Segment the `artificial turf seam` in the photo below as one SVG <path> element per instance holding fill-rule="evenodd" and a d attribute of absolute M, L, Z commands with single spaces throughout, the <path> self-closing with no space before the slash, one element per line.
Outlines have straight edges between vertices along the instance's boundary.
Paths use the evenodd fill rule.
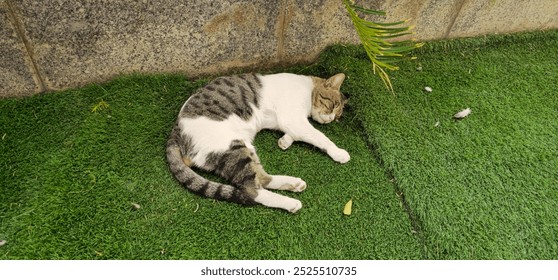
<path fill-rule="evenodd" d="M 371 140 L 371 137 L 367 137 L 365 126 L 363 124 L 361 119 L 357 118 L 358 131 L 361 131 L 361 136 L 371 154 L 375 160 L 382 168 L 402 206 L 406 213 L 412 228 L 412 233 L 417 237 L 420 244 L 421 254 L 426 257 L 426 253 L 424 250 L 426 242 L 422 228 L 422 223 L 414 212 L 405 196 L 403 189 L 399 185 L 392 169 L 386 165 L 379 151 L 379 144 Z"/>
<path fill-rule="evenodd" d="M 390 101 L 390 98 L 377 98 L 376 102 L 389 101 L 386 107 L 409 115 L 398 115 L 386 121 L 377 116 L 364 118 L 371 141 L 380 141 L 377 147 L 396 172 L 398 179 L 405 180 L 405 191 L 410 193 L 410 198 L 414 204 L 412 208 L 417 210 L 420 216 L 426 220 L 426 229 L 428 237 L 428 258 L 454 258 L 459 255 L 463 258 L 517 258 L 521 256 L 525 258 L 532 258 L 538 256 L 548 258 L 556 258 L 556 254 L 544 247 L 552 243 L 553 238 L 548 236 L 553 230 L 546 225 L 544 229 L 540 234 L 544 236 L 531 235 L 539 240 L 536 248 L 529 248 L 529 241 L 520 241 L 521 237 L 510 235 L 514 240 L 503 239 L 499 236 L 507 233 L 502 231 L 507 227 L 506 223 L 491 225 L 495 220 L 506 221 L 514 218 L 520 227 L 531 224 L 532 227 L 537 224 L 536 220 L 530 220 L 530 216 L 539 215 L 548 220 L 539 223 L 555 223 L 555 215 L 543 208 L 555 204 L 552 200 L 552 190 L 548 191 L 547 197 L 540 197 L 544 200 L 533 203 L 519 198 L 511 198 L 509 193 L 518 187 L 522 192 L 537 192 L 537 188 L 520 188 L 518 184 L 529 184 L 528 179 L 515 176 L 514 181 L 509 181 L 505 176 L 513 177 L 503 174 L 498 162 L 491 162 L 488 166 L 492 169 L 480 170 L 475 174 L 471 174 L 471 168 L 478 169 L 476 165 L 484 160 L 491 161 L 481 156 L 476 156 L 475 152 L 505 150 L 508 145 L 517 146 L 517 142 L 527 142 L 527 134 L 523 137 L 515 131 L 508 130 L 511 125 L 517 123 L 523 123 L 528 120 L 520 118 L 514 119 L 510 118 L 511 114 L 520 113 L 522 108 L 529 105 L 528 101 L 539 104 L 537 100 L 546 94 L 546 103 L 540 103 L 540 110 L 547 110 L 547 114 L 541 116 L 548 118 L 555 100 L 555 95 L 549 94 L 548 84 L 555 84 L 551 81 L 556 78 L 555 72 L 549 72 L 556 60 L 550 57 L 540 63 L 533 62 L 533 57 L 545 57 L 544 53 L 558 37 L 558 33 L 554 32 L 519 34 L 499 36 L 493 38 L 469 39 L 465 39 L 463 46 L 458 43 L 462 41 L 446 42 L 433 42 L 431 49 L 439 51 L 448 51 L 450 57 L 459 57 L 459 54 L 472 60 L 473 68 L 493 76 L 492 84 L 502 87 L 508 86 L 499 82 L 508 74 L 523 92 L 519 93 L 510 88 L 507 92 L 498 91 L 498 87 L 478 90 L 477 100 L 468 100 L 467 104 L 478 104 L 470 118 L 460 122 L 453 121 L 452 125 L 442 122 L 442 127 L 437 130 L 450 129 L 458 136 L 452 140 L 454 144 L 469 143 L 478 139 L 482 141 L 481 135 L 475 135 L 465 138 L 471 132 L 489 128 L 494 129 L 485 131 L 497 139 L 508 132 L 518 137 L 507 143 L 491 143 L 496 147 L 486 149 L 478 148 L 473 151 L 462 150 L 459 146 L 452 149 L 469 153 L 448 160 L 446 170 L 440 166 L 435 169 L 424 168 L 418 165 L 424 163 L 428 164 L 430 160 L 421 157 L 433 158 L 438 154 L 444 154 L 444 151 L 429 151 L 431 155 L 421 153 L 421 149 L 428 148 L 428 140 L 435 144 L 445 144 L 434 139 L 425 138 L 428 134 L 437 135 L 431 132 L 435 126 L 434 121 L 426 127 L 421 123 L 422 113 L 432 111 L 428 108 L 440 100 L 450 102 L 461 97 L 441 96 L 435 92 L 434 94 L 421 93 L 421 76 L 428 82 L 434 74 L 442 76 L 447 74 L 437 70 L 425 77 L 424 72 L 414 71 L 412 64 L 407 66 L 405 70 L 395 75 L 405 74 L 408 76 L 402 80 L 414 85 L 411 87 L 402 85 L 406 94 L 413 96 L 414 100 L 409 99 L 404 96 L 398 97 L 399 101 Z M 462 208 L 457 207 L 453 209 L 447 205 L 464 203 L 468 197 L 461 198 L 459 194 L 455 197 L 451 198 L 453 190 L 429 190 L 430 186 L 429 180 L 433 180 L 431 184 L 440 186 L 436 176 L 432 175 L 454 168 L 458 170 L 468 164 L 468 168 L 462 170 L 461 174 L 455 174 L 456 178 L 447 178 L 446 187 L 456 184 L 462 184 L 462 189 L 456 188 L 460 193 L 475 192 L 482 195 L 471 202 L 482 203 L 475 209 L 466 206 Z M 494 198 L 489 184 L 487 188 L 476 189 L 475 186 L 467 186 L 470 179 L 473 183 L 499 182 L 509 185 L 502 194 L 506 196 L 511 201 L 517 200 L 516 206 L 526 208 L 522 211 L 518 209 L 512 210 L 508 213 L 499 213 L 493 209 L 487 214 L 488 210 L 481 211 L 482 207 L 488 208 L 507 204 L 503 197 Z M 483 77 L 478 75 L 469 80 L 467 75 L 456 76 L 457 72 L 449 78 L 459 77 L 463 80 L 450 80 L 437 83 L 438 87 L 434 87 L 437 92 L 446 92 L 443 86 L 450 85 L 462 92 L 461 96 L 472 95 L 469 88 L 482 85 Z M 500 106 L 504 108 L 509 101 L 512 92 L 517 106 L 507 117 L 500 117 L 500 123 L 490 123 L 491 119 L 487 112 L 493 108 L 485 105 L 486 112 L 479 111 L 483 107 L 482 100 L 487 99 L 490 106 Z M 489 59 L 501 59 L 495 65 L 505 65 L 506 61 L 500 57 L 524 62 L 507 68 L 513 72 L 503 74 L 497 67 L 487 67 L 482 64 Z M 380 124 L 375 124 L 375 119 L 384 125 L 400 122 L 407 131 L 400 131 L 401 136 L 411 137 L 402 142 L 395 138 L 391 131 L 384 131 Z M 533 161 L 533 166 L 538 168 L 531 170 L 520 167 L 525 163 L 520 163 L 516 169 L 532 172 L 548 183 L 548 175 L 536 174 L 541 167 L 545 169 L 552 165 L 552 161 L 548 160 L 546 165 Z M 552 132 L 556 132 L 554 123 L 548 122 L 541 130 L 547 129 L 546 137 L 548 148 L 552 151 L 553 140 Z M 537 75 L 517 75 L 512 71 L 523 72 L 528 67 L 543 70 Z M 496 154 L 495 158 L 504 163 L 509 159 L 514 160 L 513 156 Z M 478 226 L 483 229 L 470 229 L 471 225 L 463 224 L 457 227 L 463 220 L 470 219 L 474 226 Z M 359 111 L 361 117 L 369 113 L 362 105 Z M 521 161 L 544 160 L 538 159 L 536 153 L 529 159 L 524 159 Z M 439 53 L 421 52 L 430 58 Z M 449 197 L 442 200 L 430 200 L 444 195 Z M 450 65 L 458 70 L 460 65 L 451 62 Z M 502 95 L 501 99 L 494 100 L 494 94 Z M 408 144 L 404 141 L 427 142 L 418 144 L 413 143 Z M 514 247 L 523 248 L 524 252 L 518 252 Z M 432 59 L 434 65 L 445 67 Z M 528 50 L 538 53 L 533 55 L 523 50 Z M 438 208 L 442 209 L 447 208 L 447 212 L 440 212 Z M 537 83 L 541 80 L 546 80 L 541 86 Z M 420 106 L 426 106 L 427 110 L 420 110 Z M 495 113 L 504 114 L 502 110 L 496 110 Z M 467 213 L 468 210 L 475 211 L 474 215 Z M 528 229 L 524 229 L 526 235 L 530 234 Z M 377 104 L 367 109 L 376 109 Z M 400 149 L 408 149 L 403 154 Z M 464 174 L 470 174 L 471 178 L 467 178 Z M 423 175 L 427 175 L 423 180 L 419 177 Z M 481 123 L 486 122 L 483 126 L 474 123 Z M 513 152 L 526 153 L 522 150 Z M 470 242 L 462 242 L 468 238 Z M 483 239 L 485 243 L 477 241 Z M 498 192 L 497 187 L 493 192 Z M 483 201 L 490 198 L 489 202 Z M 483 57 L 480 61 L 477 57 Z M 510 169 L 512 173 L 517 171 Z M 415 76 L 410 79 L 409 75 Z M 423 82 L 422 86 L 428 85 Z M 531 229 L 536 232 L 537 228 Z M 518 129 L 523 130 L 528 127 Z M 517 41 L 513 42 L 514 37 Z"/>

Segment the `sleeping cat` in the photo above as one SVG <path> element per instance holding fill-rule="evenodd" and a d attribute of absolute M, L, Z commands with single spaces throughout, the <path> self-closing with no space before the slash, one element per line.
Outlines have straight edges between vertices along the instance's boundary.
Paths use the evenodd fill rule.
<path fill-rule="evenodd" d="M 279 130 L 285 133 L 278 141 L 279 148 L 285 150 L 295 141 L 303 141 L 319 148 L 337 162 L 346 164 L 350 159 L 349 153 L 339 148 L 322 133 L 313 127 L 309 121 L 309 117 L 322 124 L 329 123 L 340 118 L 346 101 L 339 89 L 346 76 L 340 73 L 326 80 L 316 77 L 284 73 L 269 75 L 248 74 L 217 78 L 193 94 L 182 107 L 167 143 L 167 158 L 170 169 L 178 181 L 191 191 L 206 197 L 248 205 L 261 204 L 270 207 L 279 208 L 295 213 L 303 206 L 299 200 L 272 192 L 268 190 L 285 190 L 300 192 L 306 188 L 306 184 L 301 178 L 279 175 L 270 175 L 265 172 L 259 160 L 252 142 L 257 132 L 263 129 Z M 193 171 L 191 166 L 214 172 L 230 182 L 233 186 L 209 181 Z"/>

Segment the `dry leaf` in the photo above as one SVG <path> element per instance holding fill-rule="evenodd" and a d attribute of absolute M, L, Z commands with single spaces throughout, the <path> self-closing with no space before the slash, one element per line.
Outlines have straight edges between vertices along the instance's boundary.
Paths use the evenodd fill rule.
<path fill-rule="evenodd" d="M 132 203 L 132 209 L 134 210 L 138 210 L 142 207 L 140 205 L 136 203 Z"/>
<path fill-rule="evenodd" d="M 347 215 L 351 215 L 352 211 L 352 199 L 350 199 L 345 205 L 343 210 L 343 214 Z"/>
<path fill-rule="evenodd" d="M 453 116 L 456 119 L 462 119 L 466 117 L 472 112 L 470 108 L 467 108 L 457 113 Z"/>

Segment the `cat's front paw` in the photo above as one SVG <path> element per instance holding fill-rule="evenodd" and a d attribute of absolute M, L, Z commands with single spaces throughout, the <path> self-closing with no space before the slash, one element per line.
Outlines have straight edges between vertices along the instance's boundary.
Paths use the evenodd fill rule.
<path fill-rule="evenodd" d="M 290 136 L 287 134 L 286 134 L 278 140 L 278 144 L 281 149 L 284 150 L 288 149 L 292 144 L 294 141 L 294 139 Z"/>
<path fill-rule="evenodd" d="M 338 148 L 336 148 L 330 151 L 328 149 L 328 155 L 335 161 L 341 163 L 345 163 L 349 161 L 350 160 L 350 156 L 348 152 L 346 150 Z"/>

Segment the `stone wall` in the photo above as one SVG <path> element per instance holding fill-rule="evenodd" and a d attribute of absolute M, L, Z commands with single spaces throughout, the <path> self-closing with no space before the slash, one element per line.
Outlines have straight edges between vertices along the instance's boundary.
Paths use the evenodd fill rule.
<path fill-rule="evenodd" d="M 249 1 L 237 0 L 218 1 L 200 0 L 187 1 L 173 0 L 44 0 L 0 0 L 0 97 L 32 95 L 36 93 L 67 88 L 106 80 L 123 73 L 179 72 L 191 76 L 223 73 L 239 68 L 243 69 L 268 68 L 279 65 L 313 61 L 326 46 L 335 43 L 358 43 L 358 38 L 347 15 L 341 0 L 253 0 Z M 416 25 L 416 38 L 421 41 L 558 28 L 558 0 L 379 0 L 375 1 L 357 1 L 360 5 L 387 11 L 387 22 L 411 18 L 410 24 Z"/>

